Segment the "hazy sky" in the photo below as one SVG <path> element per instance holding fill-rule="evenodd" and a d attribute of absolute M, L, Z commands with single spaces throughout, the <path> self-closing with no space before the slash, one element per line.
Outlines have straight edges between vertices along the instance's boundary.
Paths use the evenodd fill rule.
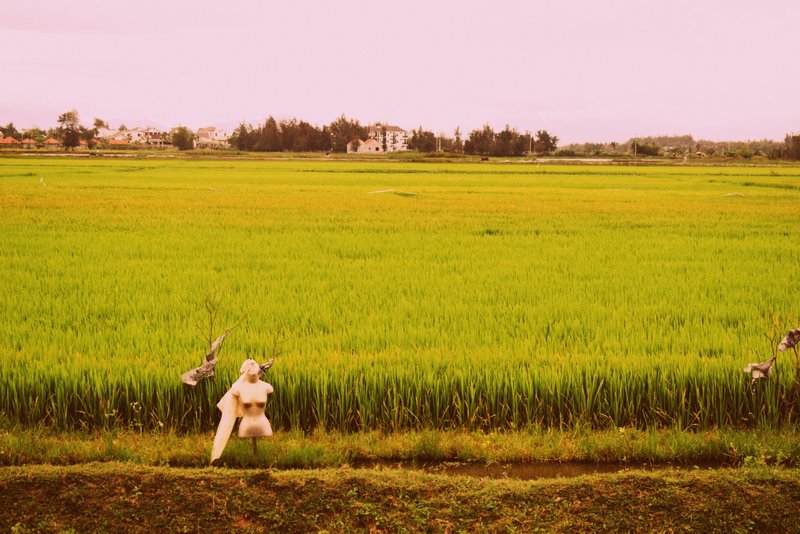
<path fill-rule="evenodd" d="M 568 142 L 625 140 L 636 135 L 687 134 L 713 140 L 781 138 L 788 132 L 800 130 L 800 69 L 796 57 L 800 34 L 800 3 L 796 0 L 677 0 L 661 2 L 638 0 L 535 1 L 401 0 L 395 2 L 230 0 L 136 0 L 61 0 L 14 2 L 3 0 L 0 9 L 0 124 L 54 126 L 58 114 L 76 107 L 86 125 L 96 116 L 110 121 L 171 126 L 231 125 L 243 120 L 260 124 L 269 113 L 277 118 L 297 117 L 321 126 L 343 113 L 365 123 L 384 121 L 409 129 L 418 126 L 450 134 L 457 125 L 466 133 L 487 122 L 498 130 L 508 124 L 522 131 L 546 129 Z"/>

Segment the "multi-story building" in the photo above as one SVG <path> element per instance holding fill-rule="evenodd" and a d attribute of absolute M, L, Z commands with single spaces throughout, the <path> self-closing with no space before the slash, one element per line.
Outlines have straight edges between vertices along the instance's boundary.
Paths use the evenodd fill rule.
<path fill-rule="evenodd" d="M 380 146 L 382 152 L 385 145 L 385 152 L 389 152 L 404 151 L 408 150 L 408 142 L 411 136 L 408 132 L 397 126 L 381 124 L 376 123 L 368 128 L 368 138 L 376 140 Z"/>
<path fill-rule="evenodd" d="M 408 150 L 408 142 L 411 136 L 408 132 L 397 126 L 387 125 L 377 123 L 368 127 L 367 140 L 354 139 L 347 144 L 347 153 L 378 153 L 404 151 Z"/>

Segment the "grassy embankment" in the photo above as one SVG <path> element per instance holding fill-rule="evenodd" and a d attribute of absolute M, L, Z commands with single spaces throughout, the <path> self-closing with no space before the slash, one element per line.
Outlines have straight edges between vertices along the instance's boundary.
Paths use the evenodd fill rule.
<path fill-rule="evenodd" d="M 800 483 L 798 472 L 763 468 L 710 471 L 665 471 L 649 473 L 635 471 L 601 476 L 594 475 L 567 480 L 535 481 L 491 480 L 426 474 L 410 471 L 330 469 L 278 472 L 260 470 L 190 469 L 147 467 L 110 463 L 64 467 L 52 466 L 29 466 L 0 469 L 0 529 L 7 532 L 151 532 L 155 531 L 224 532 L 232 530 L 297 532 L 412 531 L 610 531 L 791 532 L 798 530 Z"/>
<path fill-rule="evenodd" d="M 504 464 L 593 463 L 624 466 L 701 465 L 747 466 L 752 465 L 800 466 L 800 437 L 796 431 L 721 431 L 639 430 L 627 428 L 604 431 L 579 428 L 566 431 L 550 430 L 505 432 L 413 431 L 401 433 L 342 433 L 320 431 L 310 434 L 295 431 L 278 433 L 271 438 L 260 440 L 257 452 L 253 454 L 249 441 L 233 437 L 218 465 L 233 467 L 307 468 L 396 463 L 411 466 L 444 462 L 462 462 L 477 466 L 492 466 Z M 202 467 L 208 464 L 213 433 L 180 435 L 170 432 L 143 432 L 115 430 L 102 432 L 71 432 L 42 429 L 8 428 L 0 432 L 0 465 L 49 464 L 76 464 L 100 461 L 123 461 L 138 465 L 192 467 Z"/>

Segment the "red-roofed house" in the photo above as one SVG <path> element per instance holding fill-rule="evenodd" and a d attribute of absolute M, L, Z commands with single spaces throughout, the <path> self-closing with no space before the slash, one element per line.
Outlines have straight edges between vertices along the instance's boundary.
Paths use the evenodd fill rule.
<path fill-rule="evenodd" d="M 23 148 L 28 149 L 36 148 L 37 144 L 35 140 L 28 138 L 26 138 L 22 140 L 22 144 Z"/>
<path fill-rule="evenodd" d="M 0 147 L 7 148 L 17 148 L 21 147 L 22 143 L 12 137 L 9 136 L 4 138 L 0 139 Z"/>
<path fill-rule="evenodd" d="M 44 143 L 45 148 L 54 149 L 60 148 L 62 147 L 62 143 L 56 139 L 55 139 L 51 137 L 47 139 L 46 139 Z"/>

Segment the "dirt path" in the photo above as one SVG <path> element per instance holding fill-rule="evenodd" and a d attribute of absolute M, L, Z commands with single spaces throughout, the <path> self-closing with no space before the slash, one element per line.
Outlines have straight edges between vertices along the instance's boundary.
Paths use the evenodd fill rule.
<path fill-rule="evenodd" d="M 366 462 L 361 467 L 373 468 L 378 467 L 422 470 L 426 473 L 498 479 L 535 480 L 562 478 L 570 478 L 587 475 L 600 474 L 607 474 L 636 471 L 658 471 L 668 469 L 678 472 L 721 469 L 729 467 L 718 461 L 706 461 L 690 465 L 676 465 L 633 463 L 628 464 L 583 462 L 502 463 L 485 464 L 470 462 L 428 462 L 420 464 L 401 464 L 389 462 L 378 463 Z"/>

